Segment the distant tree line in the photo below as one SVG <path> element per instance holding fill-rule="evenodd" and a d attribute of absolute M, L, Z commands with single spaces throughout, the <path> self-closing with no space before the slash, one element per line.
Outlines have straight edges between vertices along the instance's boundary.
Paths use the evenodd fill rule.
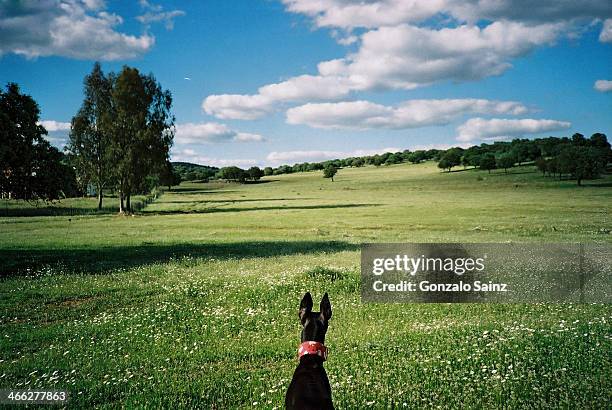
<path fill-rule="evenodd" d="M 490 172 L 494 169 L 502 169 L 506 172 L 512 167 L 521 165 L 526 162 L 533 162 L 544 175 L 574 178 L 580 186 L 583 179 L 595 179 L 605 170 L 607 164 L 612 161 L 612 150 L 605 134 L 595 133 L 589 138 L 585 138 L 583 134 L 576 133 L 570 138 L 565 137 L 561 138 L 553 137 L 534 139 L 516 139 L 510 142 L 496 142 L 492 144 L 483 144 L 465 149 L 458 147 L 451 148 L 441 153 L 438 162 L 438 167 L 450 172 L 452 168 L 457 166 L 476 167 Z"/>
<path fill-rule="evenodd" d="M 50 201 L 78 194 L 75 172 L 65 155 L 50 144 L 44 137 L 48 132 L 39 122 L 39 107 L 32 97 L 22 94 L 17 84 L 9 83 L 4 90 L 0 89 L 0 197 L 10 199 L 18 199 L 35 201 L 40 200 Z"/>
<path fill-rule="evenodd" d="M 215 179 L 222 179 L 231 181 L 242 182 L 249 180 L 257 180 L 264 176 L 288 174 L 299 172 L 323 171 L 323 176 L 332 180 L 340 168 L 351 167 L 360 167 L 368 165 L 372 165 L 376 166 L 398 164 L 403 162 L 420 163 L 428 160 L 437 159 L 443 151 L 435 149 L 428 150 L 406 151 L 392 153 L 390 152 L 370 156 L 352 157 L 341 159 L 336 159 L 319 162 L 307 162 L 290 165 L 282 165 L 276 168 L 266 167 L 262 170 L 258 167 L 252 167 L 247 170 L 243 170 L 237 167 L 229 167 L 221 168 L 214 176 Z"/>
<path fill-rule="evenodd" d="M 309 162 L 299 163 L 292 165 L 282 165 L 276 168 L 268 167 L 264 168 L 264 172 L 265 176 L 287 174 L 298 172 L 323 171 L 329 167 L 333 167 L 337 170 L 341 168 L 352 167 L 361 167 L 369 165 L 377 166 L 399 164 L 399 163 L 410 162 L 416 164 L 430 160 L 438 160 L 443 151 L 436 149 L 420 150 L 413 151 L 407 150 L 396 152 L 389 152 L 370 156 L 352 157 L 341 159 L 336 159 L 319 162 Z"/>
<path fill-rule="evenodd" d="M 544 175 L 575 178 L 580 186 L 582 180 L 595 178 L 605 170 L 606 165 L 612 161 L 612 151 L 605 134 L 595 133 L 589 139 L 578 133 L 570 137 L 552 137 L 533 139 L 515 139 L 511 141 L 500 141 L 489 144 L 485 143 L 467 148 L 453 147 L 446 150 L 437 149 L 393 152 L 369 156 L 353 157 L 316 162 L 308 162 L 291 165 L 282 165 L 276 168 L 268 167 L 263 168 L 263 175 L 267 176 L 315 171 L 323 171 L 323 176 L 332 180 L 340 168 L 351 167 L 360 167 L 368 165 L 380 166 L 410 162 L 416 164 L 431 160 L 437 161 L 439 168 L 449 171 L 458 166 L 479 168 L 490 172 L 495 169 L 502 169 L 506 172 L 511 168 L 527 163 L 534 163 Z M 213 178 L 239 182 L 259 179 L 259 167 L 254 167 L 248 170 L 243 170 L 237 167 L 226 167 L 217 171 Z"/>

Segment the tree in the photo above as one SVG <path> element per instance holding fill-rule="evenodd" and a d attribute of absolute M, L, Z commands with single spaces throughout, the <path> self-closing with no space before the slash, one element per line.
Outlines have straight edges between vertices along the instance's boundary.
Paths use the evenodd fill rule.
<path fill-rule="evenodd" d="M 110 79 L 105 76 L 99 63 L 95 63 L 92 72 L 84 78 L 84 100 L 79 110 L 72 120 L 71 132 L 69 136 L 68 149 L 72 156 L 78 177 L 85 185 L 94 184 L 98 197 L 98 210 L 102 209 L 103 199 L 103 190 L 110 178 L 111 159 L 109 147 L 110 139 L 110 123 L 112 119 L 111 106 L 111 95 L 112 87 Z"/>
<path fill-rule="evenodd" d="M 330 164 L 326 166 L 323 171 L 324 175 L 323 174 L 324 178 L 331 178 L 332 183 L 334 181 L 334 177 L 337 173 L 337 169 L 334 165 Z"/>
<path fill-rule="evenodd" d="M 246 171 L 248 175 L 248 177 L 252 180 L 259 180 L 263 175 L 264 177 L 264 172 L 258 167 L 255 166 L 250 168 Z"/>
<path fill-rule="evenodd" d="M 491 153 L 486 153 L 481 157 L 479 165 L 479 168 L 483 170 L 488 170 L 489 174 L 493 168 L 494 170 L 496 166 L 496 164 L 495 155 Z"/>
<path fill-rule="evenodd" d="M 558 157 L 554 157 L 550 159 L 546 162 L 547 167 L 547 171 L 549 175 L 554 176 L 558 171 L 559 173 L 558 161 Z"/>
<path fill-rule="evenodd" d="M 561 179 L 562 175 L 565 174 L 573 175 L 575 171 L 575 156 L 577 152 L 576 146 L 566 146 L 556 157 L 556 163 L 557 171 L 559 174 L 559 179 Z M 574 135 L 580 135 L 579 133 Z"/>
<path fill-rule="evenodd" d="M 32 97 L 21 93 L 17 84 L 9 83 L 4 91 L 0 89 L 0 194 L 4 197 L 16 199 L 34 200 L 41 199 L 47 201 L 58 199 L 74 192 L 76 184 L 72 170 L 64 161 L 64 156 L 43 137 L 47 132 L 45 128 L 39 124 L 39 107 Z"/>
<path fill-rule="evenodd" d="M 451 148 L 444 153 L 441 158 L 439 162 L 438 167 L 442 169 L 448 169 L 448 172 L 450 172 L 452 167 L 457 166 L 461 164 L 462 150 L 459 148 Z"/>
<path fill-rule="evenodd" d="M 231 166 L 229 167 L 225 167 L 220 169 L 217 176 L 221 179 L 224 179 L 230 181 L 244 182 L 248 176 L 247 172 L 240 168 L 235 166 Z"/>
<path fill-rule="evenodd" d="M 543 157 L 539 157 L 535 160 L 535 164 L 539 171 L 542 172 L 543 176 L 545 176 L 547 169 L 547 161 Z"/>
<path fill-rule="evenodd" d="M 605 168 L 606 162 L 604 152 L 594 147 L 580 147 L 576 149 L 574 157 L 575 166 L 573 175 L 577 181 L 577 185 L 580 186 L 583 179 L 593 179 L 599 177 Z"/>
<path fill-rule="evenodd" d="M 593 179 L 598 177 L 604 170 L 606 163 L 606 154 L 603 150 L 593 147 L 581 145 L 578 145 L 565 148 L 557 158 L 558 164 L 559 172 L 571 174 L 576 180 L 579 187 L 584 179 Z"/>
<path fill-rule="evenodd" d="M 524 162 L 530 159 L 530 144 L 529 140 L 525 139 L 516 139 L 511 142 L 512 148 L 510 152 L 513 157 L 515 162 L 520 166 L 523 161 Z M 509 161 L 507 158 L 503 161 Z"/>
<path fill-rule="evenodd" d="M 120 202 L 119 213 L 131 212 L 131 195 L 146 188 L 147 176 L 159 174 L 169 157 L 169 150 L 173 141 L 173 132 L 174 118 L 170 113 L 172 98 L 169 91 L 163 91 L 160 85 L 151 74 L 146 76 L 140 74 L 137 69 L 125 66 L 116 78 L 112 77 L 112 116 L 111 135 L 109 148 L 113 163 L 113 176 L 119 192 Z"/>
<path fill-rule="evenodd" d="M 353 158 L 350 165 L 354 167 L 361 167 L 365 165 L 365 162 L 363 158 L 359 157 L 355 158 Z"/>
<path fill-rule="evenodd" d="M 443 158 L 438 162 L 438 168 L 442 169 L 446 169 L 449 173 L 451 170 L 452 166 L 449 162 L 449 161 Z"/>
<path fill-rule="evenodd" d="M 408 161 L 412 163 L 417 164 L 425 160 L 426 156 L 425 151 L 421 150 L 418 150 L 413 152 L 408 155 Z"/>
<path fill-rule="evenodd" d="M 273 175 L 273 169 L 270 167 L 265 167 L 264 170 L 264 175 L 267 176 Z"/>
<path fill-rule="evenodd" d="M 516 158 L 514 152 L 506 152 L 508 153 L 501 154 L 496 160 L 496 164 L 497 168 L 501 168 L 504 169 L 504 172 L 507 173 L 507 169 L 513 167 L 516 161 Z"/>
<path fill-rule="evenodd" d="M 612 151 L 611 144 L 607 140 L 607 136 L 602 133 L 595 133 L 590 137 L 589 142 L 590 146 L 601 149 L 605 154 L 605 159 L 606 163 L 612 162 Z"/>
<path fill-rule="evenodd" d="M 574 133 L 571 138 L 572 142 L 572 145 L 577 146 L 587 146 L 588 144 L 588 139 L 587 141 L 583 134 L 578 133 Z"/>
<path fill-rule="evenodd" d="M 167 161 L 162 171 L 159 176 L 159 180 L 160 184 L 168 187 L 168 190 L 171 190 L 172 186 L 179 185 L 182 181 L 180 173 L 176 170 L 174 168 L 171 162 Z"/>
<path fill-rule="evenodd" d="M 471 166 L 476 167 L 479 163 L 481 152 L 479 147 L 474 146 L 469 148 L 463 152 L 461 159 L 461 163 L 464 167 Z"/>

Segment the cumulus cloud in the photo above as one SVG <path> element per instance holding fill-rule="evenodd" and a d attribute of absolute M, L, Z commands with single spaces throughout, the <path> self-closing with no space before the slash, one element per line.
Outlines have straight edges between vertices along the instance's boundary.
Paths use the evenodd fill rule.
<path fill-rule="evenodd" d="M 301 162 L 312 162 L 323 161 L 333 159 L 362 156 L 367 156 L 385 153 L 388 152 L 397 152 L 402 150 L 400 148 L 392 147 L 379 149 L 364 149 L 349 151 L 327 151 L 323 150 L 287 151 L 283 151 L 279 152 L 275 151 L 271 152 L 267 155 L 266 160 L 278 165 L 283 164 L 289 164 Z"/>
<path fill-rule="evenodd" d="M 413 100 L 405 101 L 395 106 L 386 106 L 365 101 L 355 101 L 351 102 L 307 104 L 289 109 L 286 114 L 288 124 L 304 124 L 316 128 L 341 129 L 370 129 L 375 128 L 398 129 L 413 128 L 434 125 L 446 125 L 456 117 L 466 114 L 503 114 L 518 115 L 526 113 L 528 109 L 519 102 L 509 101 L 494 101 L 482 99 L 432 99 L 430 100 Z"/>
<path fill-rule="evenodd" d="M 480 20 L 508 20 L 530 22 L 546 22 L 584 18 L 604 18 L 612 16 L 612 6 L 609 2 L 598 0 L 562 1 L 556 0 L 540 0 L 536 2 L 528 0 L 367 0 L 282 0 L 289 12 L 298 13 L 312 18 L 317 27 L 333 27 L 349 30 L 356 28 L 375 28 L 385 26 L 393 26 L 405 23 L 418 23 L 436 16 L 451 17 L 461 22 L 476 22 Z"/>
<path fill-rule="evenodd" d="M 254 95 L 211 95 L 204 100 L 202 105 L 207 114 L 226 119 L 253 119 L 261 117 L 274 111 L 276 106 L 283 103 L 340 99 L 356 91 L 383 89 L 410 89 L 446 80 L 469 81 L 500 74 L 509 68 L 511 59 L 528 53 L 539 46 L 552 43 L 564 31 L 561 24 L 548 24 L 529 26 L 514 22 L 495 22 L 483 28 L 467 25 L 439 30 L 403 25 L 372 30 L 362 35 L 360 48 L 357 52 L 344 58 L 321 62 L 318 66 L 319 75 L 305 75 L 291 78 L 282 82 L 263 86 Z"/>
<path fill-rule="evenodd" d="M 472 118 L 457 128 L 458 134 L 457 139 L 461 141 L 468 141 L 493 138 L 497 137 L 518 136 L 525 134 L 535 134 L 548 131 L 553 131 L 567 129 L 571 127 L 571 123 L 569 122 L 546 119 L 494 119 Z"/>
<path fill-rule="evenodd" d="M 599 40 L 602 42 L 612 42 L 612 19 L 606 19 L 603 24 L 603 25 L 602 29 L 600 33 Z"/>
<path fill-rule="evenodd" d="M 43 120 L 38 123 L 38 124 L 43 126 L 48 132 L 67 131 L 69 131 L 71 127 L 71 123 L 67 122 L 60 122 L 53 120 Z"/>
<path fill-rule="evenodd" d="M 612 91 L 612 81 L 610 80 L 597 80 L 594 84 L 594 89 L 601 92 L 608 92 Z"/>
<path fill-rule="evenodd" d="M 223 94 L 221 95 L 212 95 L 207 97 L 202 103 L 202 109 L 208 114 L 221 119 L 229 119 L 252 120 L 263 116 L 272 112 L 274 108 L 273 101 L 260 95 L 249 95 Z"/>
<path fill-rule="evenodd" d="M 197 144 L 208 143 L 231 142 L 260 142 L 266 140 L 262 135 L 240 132 L 232 129 L 223 124 L 211 122 L 205 123 L 185 123 L 176 125 L 175 142 L 179 144 Z"/>
<path fill-rule="evenodd" d="M 78 59 L 113 60 L 135 58 L 149 51 L 155 43 L 155 38 L 148 33 L 137 36 L 118 32 L 116 27 L 123 23 L 122 17 L 104 10 L 105 5 L 104 1 L 88 0 L 44 0 L 32 2 L 0 2 L 0 54 L 13 53 L 30 58 L 54 55 Z"/>
<path fill-rule="evenodd" d="M 370 28 L 383 26 L 396 25 L 401 23 L 422 21 L 442 11 L 445 1 L 441 0 L 392 0 L 370 1 L 324 0 L 315 1 L 309 0 L 283 0 L 288 11 L 306 15 L 313 18 L 318 27 L 336 27 L 346 29 L 358 27 Z"/>
<path fill-rule="evenodd" d="M 579 19 L 593 19 L 612 16 L 612 3 L 598 0 L 539 0 L 535 2 L 528 0 L 453 0 L 447 2 L 450 14 L 461 21 L 496 20 L 510 20 L 528 22 L 546 22 Z"/>
<path fill-rule="evenodd" d="M 213 95 L 206 98 L 202 105 L 205 112 L 218 118 L 233 119 L 254 119 L 262 117 L 289 103 L 321 102 L 340 99 L 359 91 L 411 89 L 446 81 L 462 82 L 473 81 L 502 74 L 512 67 L 512 60 L 524 56 L 540 47 L 552 45 L 561 37 L 575 37 L 581 34 L 581 29 L 606 18 L 600 40 L 608 42 L 612 16 L 612 3 L 595 0 L 568 1 L 544 0 L 536 2 L 519 0 L 283 0 L 287 11 L 304 15 L 312 19 L 317 27 L 328 27 L 333 38 L 343 45 L 356 44 L 357 50 L 337 59 L 319 62 L 317 74 L 296 76 L 278 83 L 266 85 L 253 94 Z"/>
<path fill-rule="evenodd" d="M 326 100 L 339 98 L 348 95 L 353 88 L 350 79 L 333 76 L 322 76 L 302 75 L 277 83 L 266 85 L 259 88 L 258 94 L 248 95 L 225 94 L 208 96 L 202 103 L 203 110 L 208 114 L 221 119 L 235 119 L 250 120 L 259 118 L 274 111 L 276 104 L 295 101 L 316 100 Z"/>
<path fill-rule="evenodd" d="M 499 75 L 511 67 L 510 59 L 527 54 L 539 46 L 551 44 L 564 32 L 564 24 L 546 24 L 531 26 L 515 22 L 499 21 L 490 24 L 483 28 L 467 25 L 437 30 L 406 25 L 379 28 L 363 34 L 361 46 L 355 54 L 349 56 L 343 61 L 334 63 L 334 71 L 326 65 L 327 72 L 346 76 L 361 84 L 362 88 L 369 89 L 381 88 L 408 89 L 446 80 L 463 81 L 477 80 L 491 76 Z"/>

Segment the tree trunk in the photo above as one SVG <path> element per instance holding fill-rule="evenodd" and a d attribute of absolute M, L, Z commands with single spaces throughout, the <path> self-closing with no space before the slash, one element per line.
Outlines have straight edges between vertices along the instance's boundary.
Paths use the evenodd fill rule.
<path fill-rule="evenodd" d="M 98 191 L 98 209 L 99 211 L 102 209 L 103 199 L 102 188 L 100 185 L 97 187 Z"/>
<path fill-rule="evenodd" d="M 131 203 L 131 195 L 129 192 L 126 197 L 126 208 L 127 212 L 131 213 L 132 212 Z"/>
<path fill-rule="evenodd" d="M 581 186 L 581 183 L 582 179 L 581 178 L 577 178 L 577 185 L 580 186 Z"/>
<path fill-rule="evenodd" d="M 119 213 L 122 214 L 123 214 L 125 210 L 124 205 L 124 196 L 122 191 L 120 191 L 119 194 L 120 198 L 119 207 Z"/>

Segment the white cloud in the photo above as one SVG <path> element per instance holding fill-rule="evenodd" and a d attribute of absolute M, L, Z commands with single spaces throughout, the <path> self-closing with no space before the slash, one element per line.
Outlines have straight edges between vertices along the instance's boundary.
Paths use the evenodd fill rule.
<path fill-rule="evenodd" d="M 352 92 L 381 89 L 410 89 L 446 80 L 469 81 L 501 74 L 511 66 L 510 60 L 528 53 L 539 46 L 553 43 L 563 32 L 564 26 L 560 24 L 547 24 L 532 26 L 507 21 L 491 23 L 484 28 L 466 25 L 438 30 L 405 25 L 385 27 L 367 32 L 361 36 L 361 45 L 358 51 L 344 58 L 325 61 L 318 64 L 318 75 L 304 75 L 291 78 L 285 81 L 260 87 L 256 95 L 211 95 L 204 100 L 202 105 L 206 113 L 225 119 L 255 119 L 270 113 L 280 104 L 291 102 L 334 100 L 345 97 Z"/>
<path fill-rule="evenodd" d="M 253 166 L 258 165 L 258 161 L 253 159 L 222 159 L 205 156 L 192 149 L 173 149 L 171 156 L 172 161 L 189 162 L 204 165 L 219 167 L 236 166 L 246 168 Z"/>
<path fill-rule="evenodd" d="M 212 95 L 207 97 L 202 103 L 202 109 L 208 114 L 221 119 L 233 119 L 250 120 L 259 118 L 273 111 L 273 102 L 266 98 L 260 95 L 247 95 L 223 94 L 221 95 Z"/>
<path fill-rule="evenodd" d="M 316 128 L 345 129 L 368 129 L 377 128 L 398 129 L 413 128 L 434 125 L 446 125 L 456 117 L 466 114 L 505 114 L 518 115 L 526 113 L 529 109 L 520 103 L 512 101 L 494 101 L 482 99 L 433 99 L 429 100 L 411 100 L 405 101 L 393 107 L 376 104 L 366 101 L 355 101 L 351 102 L 308 104 L 292 108 L 287 111 L 287 123 L 292 124 L 304 124 Z"/>
<path fill-rule="evenodd" d="M 185 123 L 176 125 L 175 142 L 179 144 L 195 144 L 225 142 L 260 142 L 266 139 L 262 136 L 257 134 L 245 133 L 231 129 L 224 124 L 210 122 L 205 123 Z"/>
<path fill-rule="evenodd" d="M 388 147 L 390 148 L 376 149 L 365 149 L 349 151 L 327 151 L 323 150 L 291 151 L 271 152 L 267 155 L 266 160 L 276 165 L 285 164 L 289 164 L 301 162 L 314 162 L 351 157 L 376 155 L 388 152 L 395 152 L 402 151 L 402 149 L 394 147 Z"/>
<path fill-rule="evenodd" d="M 266 85 L 259 88 L 257 95 L 232 95 L 226 94 L 208 96 L 202 103 L 203 110 L 208 114 L 221 119 L 235 119 L 250 120 L 259 118 L 274 111 L 276 104 L 295 101 L 336 99 L 348 95 L 353 87 L 348 79 L 343 77 L 302 75 L 277 83 Z"/>
<path fill-rule="evenodd" d="M 567 129 L 571 127 L 571 123 L 569 122 L 546 119 L 494 119 L 472 118 L 457 128 L 459 141 L 468 141 L 498 137 L 513 136 L 519 136 L 525 134 L 535 134 L 548 131 L 553 131 Z"/>
<path fill-rule="evenodd" d="M 52 120 L 43 120 L 45 121 L 40 121 L 38 124 L 43 126 L 48 132 L 67 131 L 69 131 L 71 127 L 71 123 L 67 122 L 60 122 Z"/>
<path fill-rule="evenodd" d="M 563 1 L 555 0 L 539 0 L 535 2 L 530 0 L 367 0 L 282 0 L 288 11 L 305 15 L 313 19 L 317 27 L 334 27 L 350 30 L 358 27 L 371 29 L 386 26 L 394 26 L 405 23 L 418 23 L 435 16 L 452 17 L 461 22 L 475 22 L 481 20 L 508 20 L 528 22 L 549 22 L 562 20 L 604 18 L 612 16 L 612 6 L 610 2 L 598 0 Z"/>
<path fill-rule="evenodd" d="M 476 21 L 484 19 L 491 20 L 510 20 L 528 22 L 539 22 L 566 21 L 574 19 L 593 19 L 612 16 L 612 4 L 606 1 L 596 0 L 540 0 L 536 1 L 524 0 L 453 0 L 447 2 L 450 13 L 461 21 Z"/>
<path fill-rule="evenodd" d="M 46 0 L 38 2 L 1 2 L 0 7 L 0 54 L 13 53 L 30 58 L 54 55 L 78 59 L 116 60 L 138 57 L 151 49 L 155 42 L 155 37 L 146 33 L 139 36 L 122 33 L 115 29 L 124 22 L 121 16 L 104 11 L 105 5 L 104 1 L 88 0 Z"/>
<path fill-rule="evenodd" d="M 348 56 L 343 63 L 335 62 L 335 72 L 349 77 L 366 89 L 384 88 L 401 89 L 410 89 L 446 80 L 461 81 L 477 80 L 491 76 L 499 75 L 511 67 L 510 60 L 527 54 L 539 46 L 553 43 L 563 32 L 564 28 L 563 24 L 546 24 L 530 26 L 515 22 L 499 21 L 490 24 L 483 28 L 466 25 L 438 30 L 407 25 L 381 28 L 364 33 L 360 49 L 354 54 Z"/>
<path fill-rule="evenodd" d="M 612 42 L 612 19 L 606 19 L 603 24 L 602 29 L 600 33 L 599 40 L 602 42 Z"/>
<path fill-rule="evenodd" d="M 612 81 L 610 80 L 597 80 L 594 84 L 594 89 L 601 92 L 608 92 L 612 91 Z"/>
<path fill-rule="evenodd" d="M 358 27 L 370 28 L 395 25 L 407 22 L 416 22 L 429 18 L 442 10 L 446 2 L 442 0 L 392 0 L 370 1 L 322 0 L 283 0 L 290 12 L 303 14 L 313 18 L 318 27 L 336 27 L 347 29 Z"/>

